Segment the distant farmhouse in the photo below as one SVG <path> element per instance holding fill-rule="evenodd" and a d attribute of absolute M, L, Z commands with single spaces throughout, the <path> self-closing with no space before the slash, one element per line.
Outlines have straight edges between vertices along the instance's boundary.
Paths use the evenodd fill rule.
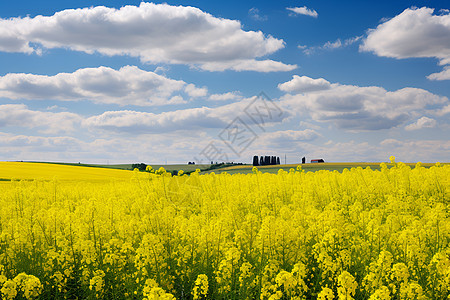
<path fill-rule="evenodd" d="M 313 159 L 312 158 L 311 163 L 323 163 L 326 162 L 322 159 Z"/>

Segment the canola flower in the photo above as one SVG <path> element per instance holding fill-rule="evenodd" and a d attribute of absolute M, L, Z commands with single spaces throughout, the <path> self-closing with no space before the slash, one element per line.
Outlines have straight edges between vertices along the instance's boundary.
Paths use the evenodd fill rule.
<path fill-rule="evenodd" d="M 195 300 L 199 299 L 206 298 L 208 291 L 209 286 L 208 283 L 208 277 L 204 274 L 199 274 L 195 282 L 195 285 L 192 292 L 193 298 Z"/>
<path fill-rule="evenodd" d="M 254 167 L 251 174 L 216 174 L 200 175 L 199 170 L 189 175 L 180 172 L 174 176 L 163 169 L 123 173 L 123 177 L 91 177 L 60 180 L 56 179 L 17 180 L 0 183 L 0 299 L 11 299 L 322 299 L 450 299 L 450 229 L 449 208 L 450 166 L 441 163 L 426 169 L 419 162 L 412 168 L 392 158 L 390 164 L 381 164 L 381 170 L 354 168 L 341 172 L 319 171 L 306 173 L 301 167 L 272 174 L 262 173 Z"/>
<path fill-rule="evenodd" d="M 334 299 L 334 295 L 333 290 L 327 287 L 323 287 L 319 294 L 318 295 L 317 299 L 320 300 L 332 300 Z"/>

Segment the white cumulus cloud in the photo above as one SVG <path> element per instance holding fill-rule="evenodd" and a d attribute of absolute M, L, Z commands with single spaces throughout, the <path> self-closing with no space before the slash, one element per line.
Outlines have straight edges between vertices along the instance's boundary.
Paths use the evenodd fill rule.
<path fill-rule="evenodd" d="M 279 85 L 280 90 L 296 92 L 282 97 L 281 102 L 284 109 L 299 114 L 309 114 L 315 121 L 332 123 L 339 128 L 350 130 L 373 130 L 388 129 L 396 127 L 420 116 L 430 107 L 443 107 L 449 103 L 449 99 L 418 88 L 405 88 L 394 91 L 387 91 L 383 88 L 374 86 L 368 87 L 362 87 L 350 85 L 330 84 L 325 80 L 321 81 L 303 76 Z M 317 88 L 314 93 L 308 93 L 304 90 Z M 324 83 L 317 86 L 318 81 Z"/>
<path fill-rule="evenodd" d="M 120 111 L 107 111 L 100 115 L 92 116 L 83 121 L 83 125 L 92 129 L 100 129 L 106 131 L 121 132 L 137 134 L 143 134 L 158 133 L 182 130 L 189 130 L 203 128 L 216 128 L 225 126 L 226 122 L 222 119 L 214 115 L 213 109 L 205 107 L 197 108 L 173 111 L 156 114 L 152 113 L 126 110 Z"/>
<path fill-rule="evenodd" d="M 4 105 L 0 105 L 0 127 L 24 127 L 32 129 L 37 129 L 42 132 L 50 134 L 65 132 L 71 132 L 75 130 L 75 126 L 81 123 L 82 119 L 79 115 L 68 112 L 60 112 L 56 113 L 52 112 L 46 112 L 31 110 L 25 105 L 21 104 L 6 104 Z"/>
<path fill-rule="evenodd" d="M 363 51 L 369 51 L 374 53 L 379 56 L 390 57 L 399 59 L 408 58 L 430 57 L 439 59 L 441 65 L 446 65 L 450 64 L 450 13 L 444 12 L 440 15 L 434 15 L 434 9 L 425 7 L 405 9 L 402 13 L 370 30 L 366 38 L 360 48 Z M 440 80 L 449 79 L 447 72 L 431 74 L 429 79 Z"/>
<path fill-rule="evenodd" d="M 311 78 L 306 76 L 293 75 L 293 79 L 287 82 L 278 85 L 279 89 L 285 92 L 294 93 L 305 93 L 317 91 L 326 90 L 331 88 L 331 84 L 326 80 L 322 78 L 316 79 Z"/>
<path fill-rule="evenodd" d="M 433 80 L 450 80 L 450 66 L 446 66 L 443 71 L 442 71 L 438 73 L 434 73 L 427 76 L 428 79 Z"/>
<path fill-rule="evenodd" d="M 290 112 L 281 112 L 277 111 L 273 104 L 256 97 L 244 99 L 240 101 L 212 108 L 208 107 L 204 107 L 183 109 L 159 113 L 144 112 L 129 110 L 111 111 L 107 111 L 99 115 L 92 116 L 82 121 L 84 126 L 94 131 L 97 130 L 125 133 L 139 134 L 162 133 L 168 132 L 217 128 L 218 129 L 224 129 L 234 120 L 238 117 L 249 126 L 269 126 L 273 124 L 279 123 L 290 116 Z"/>
<path fill-rule="evenodd" d="M 185 92 L 191 97 L 196 98 L 200 97 L 204 97 L 208 94 L 208 90 L 206 87 L 200 88 L 197 87 L 193 84 L 188 84 L 185 88 Z"/>
<path fill-rule="evenodd" d="M 139 6 L 125 6 L 119 9 L 101 6 L 79 9 L 69 9 L 57 12 L 53 16 L 19 17 L 0 20 L 0 51 L 30 53 L 39 52 L 43 49 L 64 48 L 91 54 L 95 52 L 110 56 L 117 55 L 126 55 L 138 57 L 145 63 L 166 63 L 194 65 L 206 70 L 226 70 L 280 71 L 291 70 L 296 67 L 277 62 L 256 59 L 273 53 L 284 47 L 284 41 L 258 31 L 244 31 L 239 21 L 215 17 L 197 8 L 191 7 L 149 3 L 142 2 Z M 215 62 L 222 67 L 214 66 Z"/>
<path fill-rule="evenodd" d="M 126 66 L 116 70 L 108 67 L 88 68 L 80 69 L 72 73 L 60 73 L 52 76 L 17 73 L 11 73 L 0 77 L 0 97 L 11 99 L 44 100 L 75 101 L 88 100 L 97 103 L 104 103 L 124 105 L 135 105 L 144 106 L 174 104 L 186 102 L 181 95 L 183 91 L 191 97 L 198 97 L 207 95 L 207 88 L 198 88 L 192 84 L 187 84 L 183 81 L 170 79 L 152 72 L 142 70 L 135 66 Z"/>
<path fill-rule="evenodd" d="M 418 130 L 424 128 L 435 128 L 437 123 L 436 120 L 423 116 L 425 117 L 422 117 L 415 122 L 409 125 L 405 126 L 405 130 L 410 130 L 408 131 L 414 130 Z"/>

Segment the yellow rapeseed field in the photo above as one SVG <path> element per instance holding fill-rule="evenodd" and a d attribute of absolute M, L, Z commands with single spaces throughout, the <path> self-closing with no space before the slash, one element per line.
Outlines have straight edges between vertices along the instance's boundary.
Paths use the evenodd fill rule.
<path fill-rule="evenodd" d="M 342 172 L 330 171 L 304 172 L 300 166 L 288 172 L 281 170 L 276 174 L 262 173 L 255 168 L 251 174 L 193 174 L 173 176 L 162 169 L 145 172 L 132 172 L 78 167 L 52 166 L 34 164 L 25 177 L 17 169 L 22 166 L 0 162 L 0 178 L 15 180 L 0 183 L 0 299 L 309 299 L 450 299 L 450 229 L 449 208 L 450 166 L 437 164 L 429 169 L 418 163 L 414 168 L 393 161 L 392 169 L 381 163 L 381 170 L 354 168 Z"/>
<path fill-rule="evenodd" d="M 70 165 L 53 164 L 45 163 L 10 162 L 0 162 L 0 179 L 15 180 L 48 180 L 71 181 L 100 181 L 123 180 L 128 180 L 133 176 L 133 172 L 124 170 L 111 169 L 91 167 L 82 167 Z"/>

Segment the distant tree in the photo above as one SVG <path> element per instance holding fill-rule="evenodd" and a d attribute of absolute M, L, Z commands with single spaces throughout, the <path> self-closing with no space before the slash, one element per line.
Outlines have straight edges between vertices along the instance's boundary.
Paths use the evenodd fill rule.
<path fill-rule="evenodd" d="M 147 165 L 143 163 L 134 163 L 136 164 L 132 164 L 132 170 L 137 169 L 140 171 L 145 171 L 147 167 Z"/>
<path fill-rule="evenodd" d="M 264 164 L 264 158 L 262 155 L 260 158 L 260 165 L 263 166 Z"/>
<path fill-rule="evenodd" d="M 306 157 L 303 157 L 302 160 L 302 164 L 305 164 L 306 162 Z"/>
<path fill-rule="evenodd" d="M 277 157 L 277 165 L 280 165 L 280 159 L 281 158 Z"/>
<path fill-rule="evenodd" d="M 276 156 L 271 156 L 271 165 L 276 165 Z"/>
<path fill-rule="evenodd" d="M 265 156 L 264 162 L 265 160 L 265 165 L 270 165 L 270 156 Z"/>
<path fill-rule="evenodd" d="M 253 166 L 259 166 L 259 161 L 258 156 L 254 156 L 253 159 Z"/>

